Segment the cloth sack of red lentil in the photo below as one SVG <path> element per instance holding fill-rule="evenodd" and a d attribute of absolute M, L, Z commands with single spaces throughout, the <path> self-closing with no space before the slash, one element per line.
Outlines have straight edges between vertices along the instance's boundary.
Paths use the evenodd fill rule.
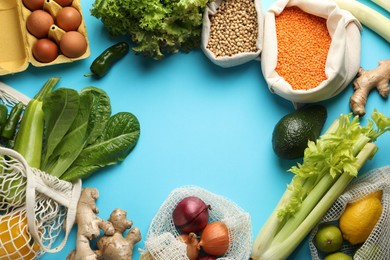
<path fill-rule="evenodd" d="M 374 169 L 355 179 L 351 183 L 344 192 L 327 212 L 319 224 L 314 228 L 309 237 L 309 242 L 312 259 L 315 260 L 323 259 L 325 257 L 323 253 L 319 252 L 316 247 L 314 241 L 315 236 L 318 230 L 318 226 L 327 223 L 338 225 L 338 222 L 348 203 L 356 201 L 369 194 L 376 191 L 382 191 L 382 198 L 381 202 L 382 206 L 382 212 L 380 217 L 369 236 L 363 244 L 353 245 L 345 241 L 343 243 L 340 251 L 352 256 L 354 260 L 379 259 L 390 259 L 390 173 L 390 166 L 385 166 L 380 168 Z"/>
<path fill-rule="evenodd" d="M 340 9 L 333 1 L 301 0 L 279 0 L 274 3 L 265 14 L 264 19 L 264 38 L 263 49 L 261 55 L 261 69 L 270 91 L 296 104 L 304 104 L 317 102 L 331 98 L 341 92 L 353 79 L 356 75 L 360 67 L 361 32 L 362 28 L 360 23 L 350 12 Z M 300 89 L 294 88 L 282 77 L 277 73 L 277 64 L 284 61 L 278 61 L 278 39 L 276 31 L 276 17 L 289 7 L 299 8 L 302 12 L 326 19 L 326 27 L 331 39 L 325 63 L 324 73 L 325 72 L 324 80 L 317 85 L 309 89 Z M 301 75 L 297 71 L 297 77 L 304 77 L 303 70 Z M 293 50 L 293 46 L 285 46 L 289 50 Z M 307 71 L 311 68 L 306 65 L 306 69 L 301 69 Z M 299 28 L 292 28 L 292 30 L 298 32 Z M 309 63 L 306 59 L 302 64 Z M 302 24 L 301 27 L 306 25 Z"/>
<path fill-rule="evenodd" d="M 150 225 L 145 242 L 145 249 L 141 256 L 141 260 L 188 260 L 187 253 L 187 248 L 186 244 L 178 239 L 180 235 L 173 221 L 172 214 L 178 203 L 183 199 L 190 196 L 198 197 L 210 206 L 209 215 L 209 223 L 216 221 L 221 221 L 228 227 L 229 237 L 229 247 L 225 255 L 218 257 L 219 260 L 248 260 L 251 249 L 251 225 L 249 213 L 245 212 L 237 205 L 228 199 L 199 187 L 193 186 L 184 186 L 186 187 L 177 188 L 170 193 L 157 212 Z"/>
<path fill-rule="evenodd" d="M 203 24 L 201 42 L 201 47 L 205 55 L 214 63 L 222 67 L 231 67 L 243 64 L 252 60 L 259 59 L 262 47 L 263 37 L 263 17 L 261 4 L 260 0 L 215 0 L 208 3 L 205 9 L 203 17 Z"/>

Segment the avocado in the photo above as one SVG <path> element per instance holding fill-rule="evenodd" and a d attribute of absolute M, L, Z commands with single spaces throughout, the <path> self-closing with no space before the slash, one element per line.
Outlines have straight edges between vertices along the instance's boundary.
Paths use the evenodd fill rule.
<path fill-rule="evenodd" d="M 277 156 L 283 159 L 297 159 L 303 156 L 309 140 L 314 141 L 319 137 L 327 117 L 327 111 L 325 106 L 321 105 L 312 105 L 308 106 L 305 106 L 293 112 L 286 115 L 278 121 L 273 131 L 272 138 L 272 143 L 273 149 Z"/>

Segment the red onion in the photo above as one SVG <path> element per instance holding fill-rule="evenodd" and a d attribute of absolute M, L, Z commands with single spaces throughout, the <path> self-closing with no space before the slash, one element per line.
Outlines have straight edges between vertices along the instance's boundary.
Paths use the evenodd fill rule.
<path fill-rule="evenodd" d="M 198 257 L 197 260 L 216 260 L 217 258 L 213 256 L 200 256 L 202 257 Z"/>
<path fill-rule="evenodd" d="M 210 206 L 205 203 L 204 201 L 197 197 L 193 196 L 189 196 L 181 200 L 177 205 L 172 213 L 173 221 L 176 227 L 183 232 L 189 233 L 192 232 L 196 233 L 204 229 L 208 223 L 209 213 Z"/>

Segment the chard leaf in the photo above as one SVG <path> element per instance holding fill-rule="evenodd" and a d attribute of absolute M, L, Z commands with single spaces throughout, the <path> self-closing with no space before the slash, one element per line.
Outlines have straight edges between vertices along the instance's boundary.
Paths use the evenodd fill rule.
<path fill-rule="evenodd" d="M 88 125 L 89 117 L 91 112 L 93 101 L 93 96 L 89 93 L 80 93 L 80 104 L 79 109 L 77 115 L 70 128 L 64 137 L 49 158 L 49 162 L 47 166 L 43 170 L 55 176 L 60 177 L 69 167 L 77 157 L 80 153 L 84 146 L 86 142 Z"/>
<path fill-rule="evenodd" d="M 106 124 L 111 115 L 111 106 L 109 97 L 105 91 L 101 89 L 94 87 L 88 87 L 81 90 L 81 93 L 93 95 L 93 101 L 91 113 L 89 119 L 88 127 L 87 131 L 88 135 L 88 139 L 86 145 L 94 143 L 98 137 L 102 134 Z"/>
<path fill-rule="evenodd" d="M 135 146 L 139 138 L 140 132 L 140 127 L 138 119 L 132 114 L 128 112 L 121 112 L 111 116 L 107 124 L 101 137 L 93 144 L 84 148 L 72 165 L 60 179 L 71 181 L 81 178 L 85 178 L 98 169 L 106 166 L 115 164 L 125 159 Z"/>
<path fill-rule="evenodd" d="M 72 124 L 77 114 L 79 107 L 80 100 L 78 92 L 76 90 L 65 88 L 60 88 L 55 91 L 50 93 L 44 98 L 42 108 L 44 113 L 45 129 L 45 142 L 43 148 L 43 152 L 41 166 L 43 169 L 46 165 L 49 157 L 57 146 Z"/>

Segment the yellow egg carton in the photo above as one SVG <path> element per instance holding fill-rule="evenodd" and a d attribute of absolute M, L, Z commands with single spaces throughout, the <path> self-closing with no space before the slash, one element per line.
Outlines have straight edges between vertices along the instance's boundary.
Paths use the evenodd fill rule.
<path fill-rule="evenodd" d="M 0 0 L 0 24 L 3 25 L 0 35 L 0 76 L 20 72 L 26 70 L 30 64 L 36 67 L 40 67 L 64 63 L 74 62 L 73 61 L 87 58 L 90 54 L 90 48 L 85 24 L 81 8 L 80 0 L 73 0 L 71 6 L 77 9 L 80 13 L 82 17 L 81 23 L 77 31 L 86 37 L 87 48 L 84 54 L 76 58 L 71 58 L 67 57 L 60 52 L 58 56 L 54 61 L 46 63 L 40 62 L 33 57 L 32 48 L 34 44 L 38 39 L 28 32 L 26 25 L 27 18 L 31 13 L 32 11 L 25 7 L 22 0 Z M 43 9 L 51 14 L 54 20 L 57 13 L 62 7 L 53 0 L 45 0 L 44 3 Z M 53 23 L 49 31 L 48 37 L 56 43 L 59 44 L 60 37 L 66 32 Z"/>

